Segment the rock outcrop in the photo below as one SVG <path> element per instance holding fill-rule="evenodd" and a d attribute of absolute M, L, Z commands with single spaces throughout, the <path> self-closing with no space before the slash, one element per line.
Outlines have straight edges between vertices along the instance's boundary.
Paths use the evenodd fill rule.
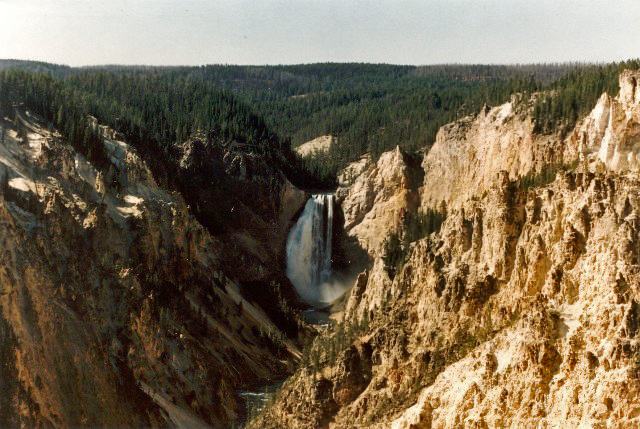
<path fill-rule="evenodd" d="M 19 140 L 11 122 L 2 122 L 4 140 L 0 144 L 0 239 L 3 245 L 0 260 L 0 427 L 228 427 L 241 419 L 242 410 L 237 395 L 237 389 L 287 373 L 300 352 L 266 313 L 253 299 L 232 269 L 245 259 L 255 264 L 246 242 L 238 243 L 240 235 L 260 243 L 248 230 L 235 229 L 215 236 L 197 220 L 180 193 L 162 188 L 138 153 L 106 128 L 102 128 L 110 166 L 100 171 L 28 112 L 17 115 L 28 135 Z M 284 200 L 294 201 L 286 210 L 272 203 L 273 210 L 255 222 L 260 225 L 276 220 L 285 223 L 300 196 L 290 185 L 281 188 Z M 269 314 L 278 314 L 281 321 L 293 316 L 277 303 L 284 302 L 274 286 Z M 237 257 L 232 266 L 224 262 L 231 256 Z M 265 256 L 267 266 L 277 256 Z M 250 229 L 252 219 L 247 217 L 245 227 Z M 249 279 L 261 278 L 253 271 Z"/>
<path fill-rule="evenodd" d="M 254 423 L 254 427 L 478 428 L 483 427 L 640 427 L 638 313 L 640 298 L 639 244 L 640 179 L 636 171 L 636 136 L 640 133 L 637 73 L 626 72 L 621 75 L 621 92 L 615 99 L 604 94 L 593 112 L 564 140 L 558 136 L 535 136 L 527 108 L 531 104 L 517 100 L 443 127 L 432 150 L 425 156 L 420 205 L 423 209 L 446 209 L 447 217 L 440 231 L 415 241 L 401 271 L 390 280 L 380 257 L 379 242 L 361 231 L 375 230 L 370 224 L 385 225 L 376 229 L 381 241 L 397 223 L 398 210 L 381 210 L 368 218 L 378 197 L 368 185 L 372 168 L 357 179 L 344 197 L 346 223 L 375 259 L 372 268 L 358 277 L 341 323 L 320 336 L 310 349 L 312 358 L 285 385 L 272 406 Z M 393 177 L 389 187 L 377 187 L 387 201 L 406 201 L 402 163 L 377 163 L 374 177 Z M 525 188 L 517 180 L 550 164 L 571 162 L 578 157 L 582 161 L 575 170 L 558 173 L 553 184 Z M 384 160 L 398 159 L 395 152 L 383 155 Z"/>
<path fill-rule="evenodd" d="M 607 94 L 603 94 L 592 112 L 574 132 L 570 137 L 568 147 L 574 149 L 583 159 L 587 159 L 590 163 L 603 164 L 609 170 L 621 172 L 630 171 L 637 172 L 640 168 L 640 161 L 638 155 L 640 148 L 640 72 L 624 71 L 620 77 L 620 94 L 614 98 Z"/>
<path fill-rule="evenodd" d="M 335 137 L 328 135 L 323 135 L 302 144 L 295 149 L 296 153 L 302 157 L 309 157 L 314 155 L 321 154 L 328 152 L 333 144 L 335 143 Z"/>
<path fill-rule="evenodd" d="M 351 186 L 338 188 L 336 193 L 338 202 L 341 206 L 344 214 L 344 230 L 348 236 L 356 238 L 360 245 L 372 255 L 379 255 L 382 249 L 382 245 L 389 232 L 398 229 L 403 213 L 417 205 L 418 199 L 417 186 L 419 173 L 407 155 L 398 147 L 394 150 L 383 154 L 376 163 L 363 168 L 359 160 L 354 167 L 348 167 L 347 170 L 356 169 L 363 170 Z"/>
<path fill-rule="evenodd" d="M 278 168 L 278 163 L 259 152 L 250 150 L 245 146 L 224 145 L 198 132 L 195 136 L 177 147 L 178 157 L 175 182 L 197 220 L 204 226 L 227 244 L 223 264 L 231 275 L 244 282 L 260 282 L 275 276 L 284 281 L 282 271 L 285 242 L 294 216 L 306 203 L 308 195 L 293 185 Z"/>
<path fill-rule="evenodd" d="M 564 156 L 564 142 L 553 136 L 538 136 L 533 133 L 533 122 L 529 113 L 532 100 L 526 100 L 520 95 L 514 95 L 511 101 L 500 106 L 492 108 L 486 106 L 477 114 L 444 126 L 438 132 L 434 145 L 425 156 L 422 164 L 425 172 L 424 184 L 421 194 L 421 201 L 423 208 L 445 206 L 449 208 L 457 208 L 465 201 L 474 196 L 480 196 L 492 186 L 501 171 L 506 171 L 510 180 L 515 180 L 531 171 L 538 171 L 542 166 L 562 161 Z"/>

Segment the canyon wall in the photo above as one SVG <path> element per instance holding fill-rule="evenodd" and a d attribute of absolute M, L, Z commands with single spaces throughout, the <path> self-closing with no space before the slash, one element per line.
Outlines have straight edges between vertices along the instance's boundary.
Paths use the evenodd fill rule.
<path fill-rule="evenodd" d="M 447 212 L 441 230 L 412 243 L 407 261 L 393 279 L 388 276 L 379 247 L 387 232 L 400 227 L 400 210 L 387 210 L 388 205 L 404 209 L 410 174 L 415 178 L 419 171 L 384 159 L 400 159 L 396 151 L 387 153 L 342 193 L 349 234 L 355 234 L 374 260 L 371 269 L 361 274 L 353 287 L 341 323 L 318 336 L 311 348 L 311 357 L 284 386 L 271 405 L 251 427 L 349 428 L 354 427 L 404 428 L 557 427 L 640 427 L 638 319 L 640 296 L 639 247 L 640 177 L 637 173 L 640 97 L 637 90 L 640 73 L 627 71 L 620 76 L 620 94 L 616 97 L 604 94 L 595 108 L 567 137 L 534 135 L 530 114 L 533 102 L 515 96 L 512 101 L 443 127 L 422 163 L 424 174 L 417 203 L 422 208 Z M 549 165 L 566 165 L 551 183 L 533 186 L 518 179 L 539 173 Z M 389 182 L 377 178 L 396 177 Z"/>
<path fill-rule="evenodd" d="M 267 312 L 247 294 L 243 281 L 268 280 L 278 251 L 260 252 L 265 235 L 251 233 L 252 225 L 259 233 L 270 227 L 269 237 L 284 241 L 290 219 L 306 198 L 283 178 L 272 186 L 281 195 L 262 218 L 244 206 L 232 210 L 244 216 L 244 228 L 236 228 L 214 235 L 197 220 L 182 194 L 159 186 L 144 160 L 113 131 L 101 126 L 109 167 L 99 170 L 30 112 L 18 110 L 16 122 L 2 121 L 4 141 L 0 142 L 0 235 L 3 246 L 0 255 L 0 389 L 0 427 L 228 427 L 241 419 L 242 409 L 236 390 L 286 374 L 300 354 L 292 339 L 281 330 L 289 326 L 280 319 L 289 317 L 296 326 L 295 314 L 276 303 L 284 301 L 275 285 L 273 292 L 275 302 Z M 227 175 L 250 186 L 262 178 L 233 173 L 234 165 L 259 164 L 260 158 L 248 154 L 223 153 Z M 193 153 L 185 155 L 183 167 L 188 170 Z M 226 207 L 225 201 L 217 201 L 219 209 Z M 239 264 L 253 267 L 243 272 Z M 281 316 L 277 325 L 270 316 Z M 235 258 L 233 266 L 225 261 Z"/>

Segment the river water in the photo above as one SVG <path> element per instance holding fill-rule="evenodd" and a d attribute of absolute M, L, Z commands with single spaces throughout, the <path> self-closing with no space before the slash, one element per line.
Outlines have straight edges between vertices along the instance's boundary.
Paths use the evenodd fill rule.
<path fill-rule="evenodd" d="M 245 422 L 249 422 L 258 415 L 265 407 L 269 401 L 282 385 L 284 381 L 280 381 L 275 383 L 264 386 L 257 390 L 251 391 L 241 391 L 239 394 L 240 398 L 245 402 Z"/>
<path fill-rule="evenodd" d="M 330 324 L 329 312 L 324 309 L 330 303 L 343 294 L 345 287 L 334 279 L 332 267 L 332 260 L 334 205 L 334 194 L 315 194 L 308 200 L 300 217 L 289 233 L 286 248 L 287 263 L 286 272 L 300 298 L 313 307 L 303 312 L 303 317 L 307 323 L 323 326 Z M 259 414 L 282 385 L 282 381 L 261 387 L 257 390 L 247 391 L 242 391 L 238 394 L 245 404 L 246 423 L 250 421 Z"/>

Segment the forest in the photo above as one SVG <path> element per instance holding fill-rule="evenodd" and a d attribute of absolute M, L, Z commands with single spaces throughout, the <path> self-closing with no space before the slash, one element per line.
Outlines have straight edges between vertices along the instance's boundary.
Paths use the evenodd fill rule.
<path fill-rule="evenodd" d="M 17 107 L 29 108 L 58 130 L 78 151 L 86 156 L 99 168 L 107 166 L 103 144 L 98 144 L 100 138 L 91 121 L 91 116 L 121 133 L 141 154 L 161 181 L 169 185 L 174 174 L 171 167 L 177 157 L 175 144 L 192 137 L 196 131 L 203 133 L 209 141 L 222 145 L 232 142 L 245 143 L 280 165 L 283 170 L 291 172 L 293 177 L 304 178 L 300 173 L 302 166 L 289 149 L 289 143 L 270 131 L 263 120 L 235 97 L 207 83 L 191 81 L 187 78 L 176 78 L 170 75 L 144 74 L 121 74 L 104 71 L 82 71 L 61 76 L 54 72 L 34 72 L 22 69 L 0 70 L 0 118 L 13 119 Z"/>
<path fill-rule="evenodd" d="M 640 68 L 640 60 L 631 60 L 625 62 L 602 65 L 593 65 L 575 68 L 545 86 L 546 91 L 536 101 L 534 109 L 535 132 L 547 134 L 558 131 L 563 136 L 574 127 L 578 119 L 586 115 L 592 110 L 600 96 L 605 92 L 611 95 L 616 95 L 618 91 L 618 77 L 621 71 L 628 69 L 636 70 Z"/>
<path fill-rule="evenodd" d="M 338 170 L 369 151 L 374 158 L 398 145 L 408 153 L 425 152 L 433 142 L 439 127 L 458 118 L 475 113 L 485 104 L 496 105 L 507 101 L 513 93 L 533 94 L 540 91 L 534 107 L 535 132 L 540 133 L 566 132 L 574 126 L 578 118 L 590 111 L 603 91 L 616 94 L 618 74 L 624 68 L 640 68 L 640 61 L 604 64 L 465 65 L 403 66 L 376 64 L 342 64 L 330 63 L 284 66 L 250 66 L 212 65 L 197 67 L 103 66 L 74 68 L 43 63 L 5 60 L 0 62 L 0 115 L 12 116 L 12 104 L 23 104 L 50 122 L 76 147 L 100 165 L 104 158 L 87 118 L 89 114 L 120 132 L 155 166 L 166 165 L 162 160 L 172 156 L 173 143 L 183 141 L 199 131 L 220 144 L 234 142 L 246 143 L 271 157 L 303 185 L 316 187 L 333 185 Z M 327 153 L 300 160 L 291 149 L 324 133 L 334 135 L 338 140 Z M 163 171 L 158 177 L 171 178 L 171 172 Z"/>

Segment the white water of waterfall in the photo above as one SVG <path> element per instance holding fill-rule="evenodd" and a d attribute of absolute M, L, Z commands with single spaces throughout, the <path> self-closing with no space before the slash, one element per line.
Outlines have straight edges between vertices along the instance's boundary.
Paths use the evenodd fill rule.
<path fill-rule="evenodd" d="M 318 194 L 309 199 L 302 214 L 289 234 L 287 244 L 287 275 L 303 300 L 311 304 L 318 305 L 329 303 L 335 299 L 343 293 L 344 288 L 333 280 L 332 269 L 332 241 L 333 229 L 334 195 Z"/>

